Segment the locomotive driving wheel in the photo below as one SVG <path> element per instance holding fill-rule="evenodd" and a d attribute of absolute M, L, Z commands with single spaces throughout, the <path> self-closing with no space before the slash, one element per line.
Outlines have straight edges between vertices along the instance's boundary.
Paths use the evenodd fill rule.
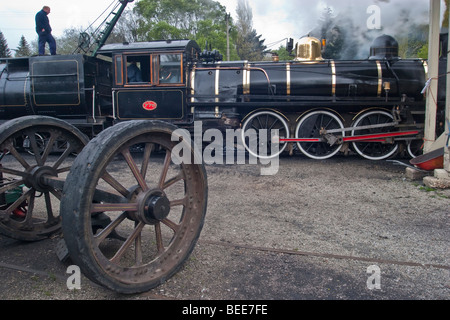
<path fill-rule="evenodd" d="M 335 114 L 331 112 L 323 110 L 318 110 L 307 114 L 306 116 L 302 117 L 297 126 L 295 134 L 296 139 L 304 139 L 306 142 L 296 142 L 299 148 L 303 154 L 310 158 L 318 160 L 322 160 L 330 158 L 337 154 L 341 148 L 342 144 L 337 141 L 331 145 L 329 141 L 308 141 L 309 140 L 322 138 L 322 132 L 328 130 L 344 129 L 344 126 L 340 118 Z M 342 136 L 345 136 L 345 132 L 342 130 Z"/>
<path fill-rule="evenodd" d="M 395 126 L 383 127 L 376 128 L 376 125 L 385 125 L 393 122 L 393 117 L 389 112 L 381 110 L 374 110 L 361 114 L 354 122 L 353 127 L 364 127 L 363 129 L 355 128 L 351 133 L 352 136 L 365 135 L 391 132 L 396 131 Z M 363 141 L 353 142 L 352 145 L 356 152 L 363 157 L 370 160 L 383 160 L 395 155 L 398 149 L 398 144 L 397 142 L 384 139 L 378 140 L 377 139 L 370 141 Z M 366 128 L 370 126 L 375 126 L 372 128 Z"/>
<path fill-rule="evenodd" d="M 289 138 L 289 127 L 284 117 L 277 113 L 272 111 L 260 111 L 253 114 L 245 120 L 242 126 L 242 134 L 241 138 L 245 148 L 252 156 L 263 159 L 268 159 L 276 157 L 282 153 L 287 148 L 287 143 L 279 143 L 280 138 Z"/>
<path fill-rule="evenodd" d="M 134 293 L 147 291 L 159 285 L 177 272 L 193 250 L 202 228 L 206 214 L 207 192 L 206 172 L 203 164 L 194 164 L 194 150 L 189 142 L 176 135 L 171 136 L 176 127 L 159 121 L 127 121 L 104 131 L 91 141 L 76 160 L 66 182 L 61 203 L 64 236 L 71 258 L 81 269 L 85 275 L 93 281 L 120 293 Z M 109 223 L 97 229 L 91 228 L 92 222 L 98 214 L 108 218 Z M 175 146 L 182 147 L 182 161 L 178 152 L 173 152 Z M 187 162 L 186 154 L 192 160 Z"/>
<path fill-rule="evenodd" d="M 87 143 L 87 139 L 79 130 L 65 122 L 51 117 L 35 116 L 28 116 L 8 121 L 0 126 L 0 233 L 12 238 L 25 241 L 34 241 L 44 239 L 61 230 L 61 219 L 59 211 L 59 203 L 61 196 L 63 180 L 70 168 L 74 159 L 73 153 L 80 152 Z M 49 176 L 62 181 L 59 185 L 48 185 L 44 179 Z"/>

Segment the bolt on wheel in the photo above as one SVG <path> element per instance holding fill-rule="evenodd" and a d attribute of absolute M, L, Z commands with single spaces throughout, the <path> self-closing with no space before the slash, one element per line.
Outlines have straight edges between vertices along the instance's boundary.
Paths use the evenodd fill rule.
<path fill-rule="evenodd" d="M 179 156 L 171 152 L 178 143 L 185 143 L 184 152 L 189 152 L 194 160 L 194 150 L 189 143 L 175 135 L 177 141 L 172 141 L 172 134 L 176 127 L 160 121 L 127 121 L 104 131 L 94 139 L 89 144 L 78 157 L 67 179 L 61 204 L 64 237 L 72 260 L 82 269 L 84 274 L 93 281 L 121 293 L 134 293 L 147 291 L 159 285 L 178 271 L 193 250 L 202 228 L 206 214 L 207 192 L 206 172 L 203 164 L 183 163 L 174 160 Z M 100 214 L 107 223 L 100 227 L 92 228 L 93 222 Z"/>

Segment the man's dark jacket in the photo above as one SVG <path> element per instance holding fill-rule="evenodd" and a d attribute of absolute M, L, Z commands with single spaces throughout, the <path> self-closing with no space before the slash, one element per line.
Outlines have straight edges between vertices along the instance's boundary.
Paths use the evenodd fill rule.
<path fill-rule="evenodd" d="M 50 26 L 48 17 L 47 16 L 48 14 L 43 10 L 42 10 L 37 13 L 35 18 L 36 22 L 36 31 L 39 35 L 44 34 L 50 34 L 52 30 Z M 43 31 L 42 33 L 42 29 L 45 29 L 44 33 Z"/>

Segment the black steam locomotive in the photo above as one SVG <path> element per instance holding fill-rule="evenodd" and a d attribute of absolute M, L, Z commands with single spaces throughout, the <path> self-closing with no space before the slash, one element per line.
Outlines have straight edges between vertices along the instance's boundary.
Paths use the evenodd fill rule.
<path fill-rule="evenodd" d="M 237 61 L 229 62 L 222 61 L 219 52 L 201 50 L 197 43 L 187 40 L 162 41 L 103 45 L 94 57 L 83 54 L 31 57 L 0 60 L 0 121 L 27 115 L 45 115 L 63 119 L 79 128 L 90 137 L 118 122 L 133 119 L 161 119 L 189 129 L 197 121 L 202 121 L 203 128 L 234 129 L 277 129 L 279 133 L 279 153 L 299 151 L 310 158 L 326 159 L 340 152 L 356 151 L 363 157 L 374 160 L 385 159 L 394 155 L 403 147 L 413 156 L 420 150 L 425 112 L 425 100 L 422 91 L 427 80 L 427 62 L 419 59 L 399 59 L 397 42 L 392 37 L 385 35 L 374 40 L 369 58 L 365 60 L 339 61 L 321 59 L 321 41 L 310 37 L 301 38 L 295 48 L 295 60 L 285 62 L 276 61 L 260 62 Z M 445 99 L 445 83 L 440 82 L 439 107 Z M 244 146 L 248 147 L 249 142 L 243 137 Z"/>

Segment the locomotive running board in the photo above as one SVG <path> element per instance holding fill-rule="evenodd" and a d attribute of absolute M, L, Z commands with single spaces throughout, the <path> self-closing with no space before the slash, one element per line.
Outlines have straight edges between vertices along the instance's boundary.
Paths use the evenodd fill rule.
<path fill-rule="evenodd" d="M 415 135 L 419 134 L 418 129 L 413 131 L 406 131 L 398 132 L 384 133 L 372 134 L 356 136 L 343 137 L 339 139 L 343 142 L 354 142 L 358 141 L 363 142 L 363 141 L 368 142 L 382 142 L 386 141 L 386 138 Z M 279 143 L 292 142 L 324 142 L 328 139 L 324 138 L 290 138 L 288 139 L 279 139 Z"/>

